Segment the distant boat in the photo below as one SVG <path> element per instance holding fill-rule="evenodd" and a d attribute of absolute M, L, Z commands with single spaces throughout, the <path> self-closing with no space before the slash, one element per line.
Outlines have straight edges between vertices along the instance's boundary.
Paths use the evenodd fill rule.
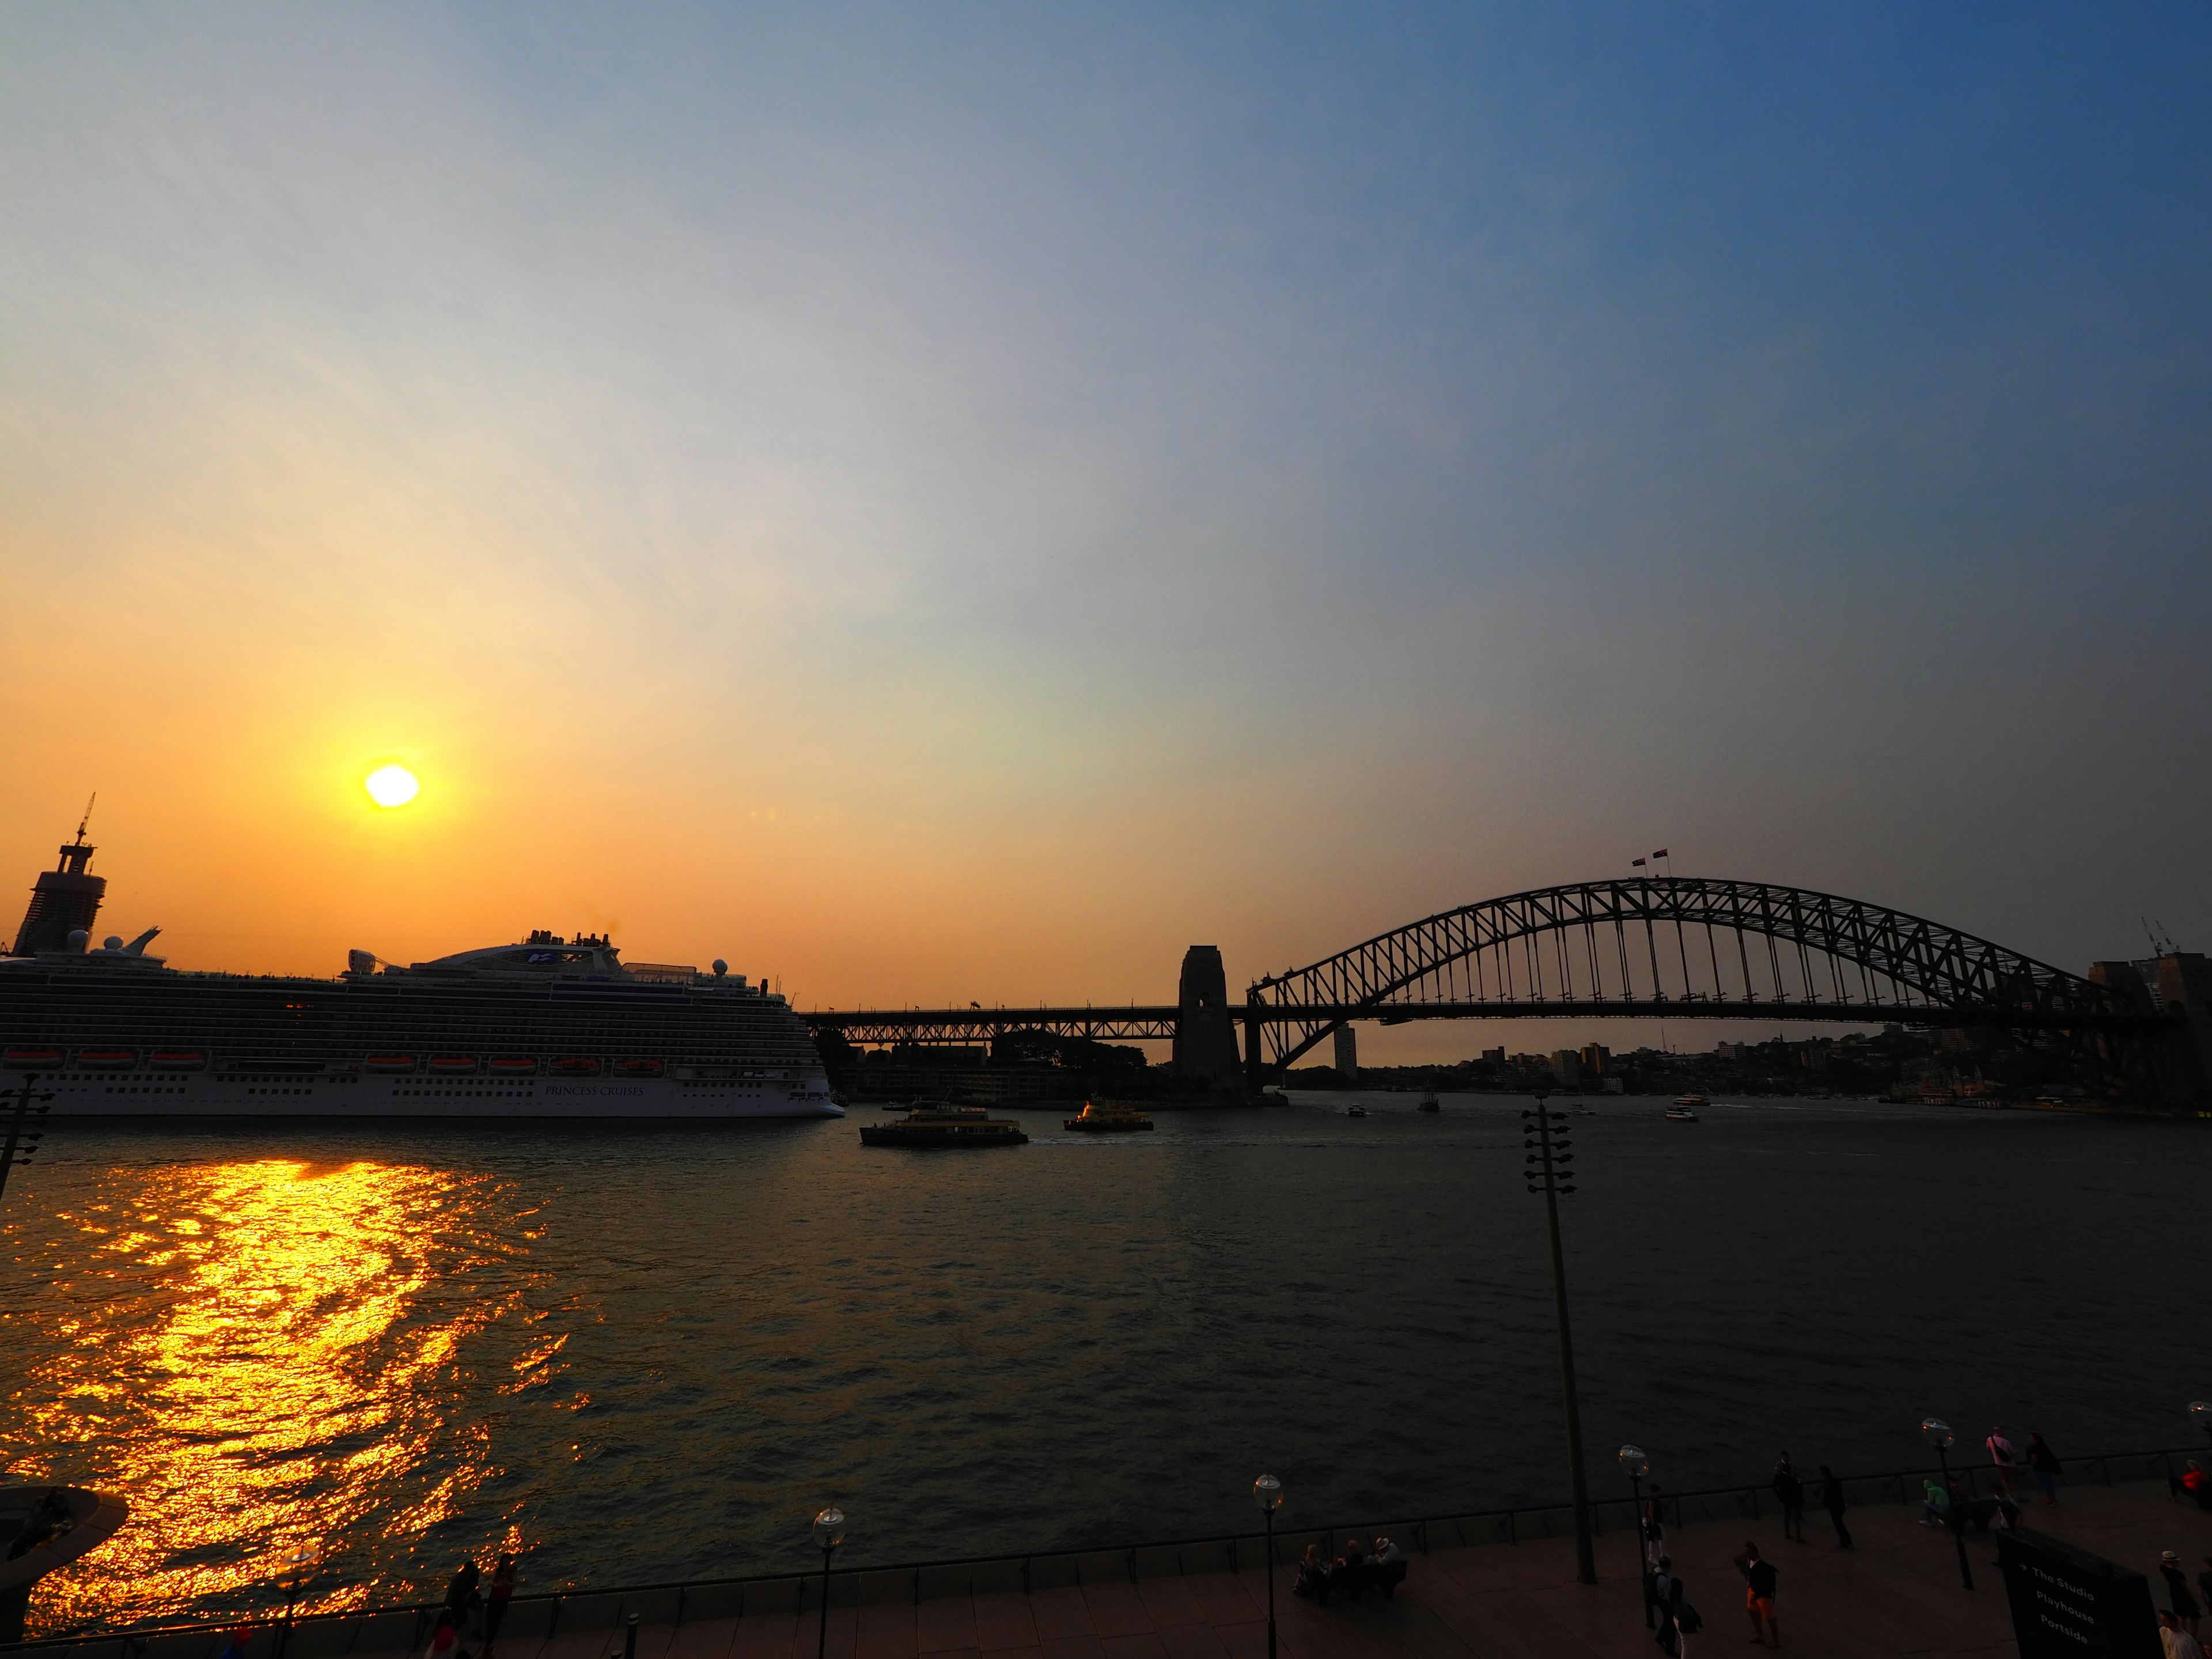
<path fill-rule="evenodd" d="M 1346 1115 L 1351 1117 L 1364 1118 L 1369 1115 L 1367 1109 L 1362 1104 L 1355 1103 L 1349 1106 L 1346 1110 Z"/>
<path fill-rule="evenodd" d="M 1156 1126 L 1147 1113 L 1121 1103 L 1087 1101 L 1079 1115 L 1062 1121 L 1066 1130 L 1085 1133 L 1118 1133 L 1152 1131 Z"/>
<path fill-rule="evenodd" d="M 1441 1112 L 1441 1104 L 1434 1089 L 1430 1089 L 1425 1094 L 1417 1109 L 1419 1112 L 1434 1114 Z"/>
<path fill-rule="evenodd" d="M 1693 1108 L 1703 1107 L 1708 1104 L 1707 1097 L 1699 1093 L 1691 1092 L 1676 1097 L 1672 1103 L 1675 1107 Z"/>
<path fill-rule="evenodd" d="M 1029 1138 L 1016 1121 L 990 1119 L 985 1106 L 947 1103 L 916 1107 L 904 1118 L 893 1123 L 864 1124 L 859 1131 L 863 1145 L 910 1147 L 978 1147 L 1026 1144 Z"/>
<path fill-rule="evenodd" d="M 1663 1115 L 1667 1121 L 1680 1122 L 1696 1122 L 1699 1121 L 1695 1111 L 1691 1107 L 1678 1103 L 1668 1107 Z"/>

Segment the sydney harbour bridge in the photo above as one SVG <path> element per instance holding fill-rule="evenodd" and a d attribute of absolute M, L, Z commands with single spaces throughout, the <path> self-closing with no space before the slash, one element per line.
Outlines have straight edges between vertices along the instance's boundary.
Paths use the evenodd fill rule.
<path fill-rule="evenodd" d="M 1217 950 L 1193 947 L 1176 1002 L 1158 1005 L 823 1010 L 805 1016 L 817 1035 L 834 1031 L 853 1044 L 980 1044 L 1024 1030 L 1105 1042 L 1173 1041 L 1178 1069 L 1263 1088 L 1324 1039 L 1353 1022 L 1502 1018 L 1696 1018 L 1957 1027 L 1992 1032 L 2045 1057 L 2105 1098 L 2190 1105 L 2203 1101 L 2212 1071 L 2212 976 L 2203 957 L 2171 951 L 2150 962 L 2098 963 L 2088 976 L 2072 973 L 1951 927 L 1867 902 L 1771 884 L 1657 875 L 1555 886 L 1498 897 L 1428 916 L 1309 964 L 1253 981 L 1240 1006 L 1228 998 Z"/>

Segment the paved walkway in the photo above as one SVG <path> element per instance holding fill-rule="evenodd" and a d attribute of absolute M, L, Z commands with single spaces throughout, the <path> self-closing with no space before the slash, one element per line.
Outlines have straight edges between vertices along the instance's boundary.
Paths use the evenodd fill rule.
<path fill-rule="evenodd" d="M 1976 1589 L 1961 1588 L 1952 1539 L 1893 1504 L 1856 1509 L 1847 1516 L 1858 1548 L 1845 1553 L 1817 1510 L 1806 1546 L 1784 1542 L 1774 1521 L 1698 1522 L 1670 1530 L 1668 1548 L 1708 1626 L 1692 1647 L 1700 1657 L 1750 1649 L 1741 1583 L 1729 1560 L 1751 1537 L 1781 1571 L 1778 1610 L 1784 1650 L 1805 1656 L 2008 1655 L 2015 1652 L 1993 1540 L 1967 1534 Z M 1413 1559 L 1408 1581 L 1394 1599 L 1318 1608 L 1288 1595 L 1289 1571 L 1277 1576 L 1279 1632 L 1284 1659 L 1475 1655 L 1484 1659 L 1645 1659 L 1657 1651 L 1644 1628 L 1631 1537 L 1617 1532 L 1599 1540 L 1600 1585 L 1576 1583 L 1571 1539 L 1443 1550 Z M 830 1610 L 827 1652 L 845 1659 L 1182 1659 L 1183 1655 L 1261 1659 L 1266 1654 L 1266 1581 L 1255 1569 L 1008 1594 L 963 1595 Z M 2175 1548 L 2195 1571 L 2212 1551 L 2212 1515 L 2170 1503 L 2159 1486 L 2067 1489 L 2055 1509 L 2031 1502 L 2026 1524 L 2067 1538 L 2154 1577 L 2160 1550 Z M 819 1614 L 810 1610 L 644 1627 L 636 1659 L 811 1659 Z M 619 1632 L 567 1630 L 550 1640 L 501 1641 L 496 1659 L 605 1659 L 621 1650 Z"/>

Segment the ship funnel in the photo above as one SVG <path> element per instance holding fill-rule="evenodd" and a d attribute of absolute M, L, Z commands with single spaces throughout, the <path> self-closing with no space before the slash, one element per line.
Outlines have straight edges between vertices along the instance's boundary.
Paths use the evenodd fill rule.
<path fill-rule="evenodd" d="M 81 823 L 75 842 L 60 847 L 60 861 L 56 869 L 40 873 L 11 954 L 20 957 L 35 957 L 40 951 L 74 948 L 69 942 L 73 935 L 82 934 L 88 942 L 105 891 L 105 878 L 89 874 L 85 867 L 96 848 L 84 842 L 85 826 Z"/>

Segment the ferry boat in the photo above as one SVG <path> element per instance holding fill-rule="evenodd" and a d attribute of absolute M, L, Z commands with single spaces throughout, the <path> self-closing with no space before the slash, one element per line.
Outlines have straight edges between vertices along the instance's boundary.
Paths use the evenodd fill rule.
<path fill-rule="evenodd" d="M 1152 1131 L 1157 1127 L 1148 1113 L 1124 1104 L 1087 1100 L 1081 1112 L 1077 1116 L 1062 1121 L 1065 1129 L 1081 1133 L 1121 1133 Z"/>
<path fill-rule="evenodd" d="M 1417 1108 L 1419 1112 L 1432 1114 L 1441 1113 L 1441 1106 L 1437 1091 L 1432 1088 L 1425 1091 Z"/>
<path fill-rule="evenodd" d="M 1017 1121 L 990 1119 L 988 1107 L 945 1103 L 917 1106 L 899 1121 L 861 1125 L 859 1133 L 862 1145 L 908 1147 L 952 1147 L 965 1148 L 1026 1144 L 1030 1139 Z"/>
<path fill-rule="evenodd" d="M 176 971 L 147 949 L 161 929 L 89 943 L 106 882 L 86 868 L 94 853 L 82 824 L 57 869 L 42 872 L 11 953 L 0 957 L 0 1091 L 35 1075 L 55 1116 L 139 1119 L 284 1118 L 459 1121 L 483 1119 L 684 1120 L 843 1116 L 804 1022 L 783 998 L 715 963 L 711 969 L 625 963 L 608 938 L 535 931 L 516 944 L 484 947 L 400 967 L 355 950 L 345 972 L 330 979 Z"/>

